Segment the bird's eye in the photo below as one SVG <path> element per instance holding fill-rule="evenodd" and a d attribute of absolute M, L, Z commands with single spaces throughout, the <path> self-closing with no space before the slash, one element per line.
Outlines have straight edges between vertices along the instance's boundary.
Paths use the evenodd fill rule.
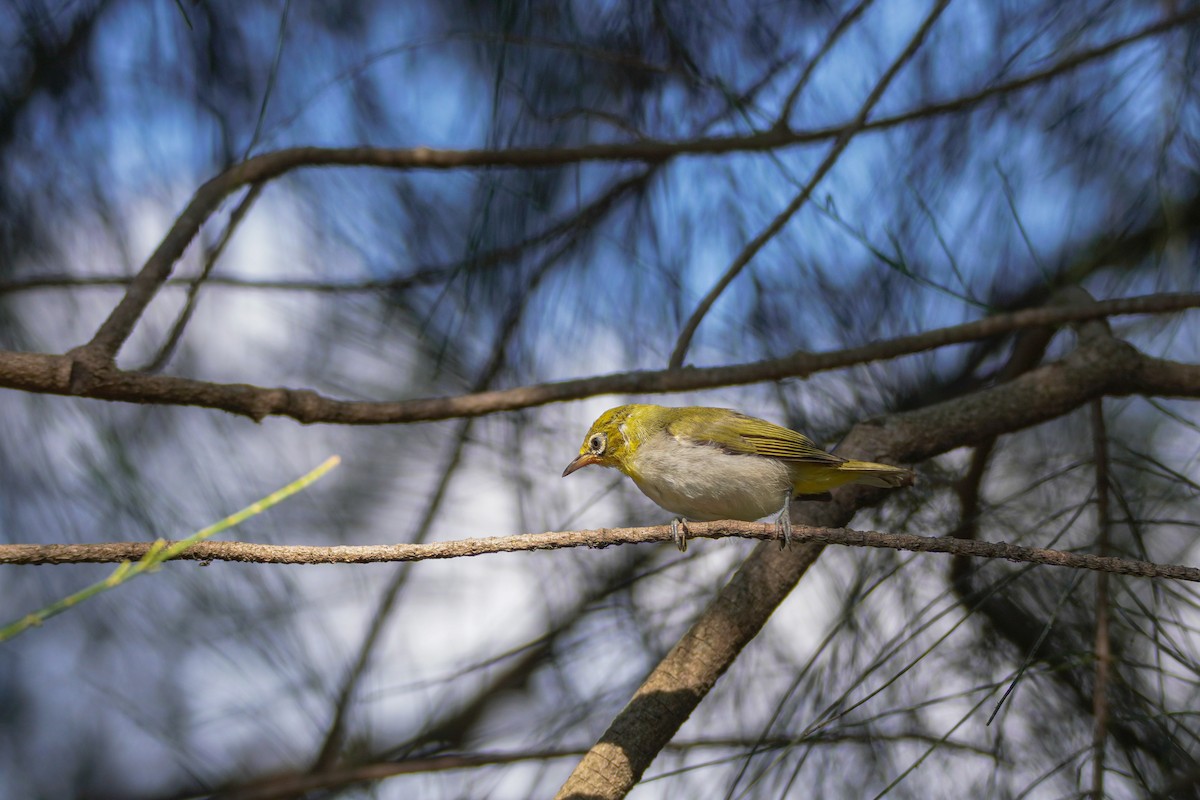
<path fill-rule="evenodd" d="M 589 448 L 592 453 L 597 454 L 602 453 L 605 447 L 606 441 L 605 437 L 601 434 L 595 434 L 589 441 Z"/>

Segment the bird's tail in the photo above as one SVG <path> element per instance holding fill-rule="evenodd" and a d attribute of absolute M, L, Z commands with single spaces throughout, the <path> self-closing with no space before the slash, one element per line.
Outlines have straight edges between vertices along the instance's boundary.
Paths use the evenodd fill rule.
<path fill-rule="evenodd" d="M 915 481 L 915 474 L 907 469 L 877 463 L 849 460 L 838 466 L 838 472 L 853 473 L 853 477 L 849 482 L 862 484 L 882 488 L 896 488 L 912 485 Z"/>

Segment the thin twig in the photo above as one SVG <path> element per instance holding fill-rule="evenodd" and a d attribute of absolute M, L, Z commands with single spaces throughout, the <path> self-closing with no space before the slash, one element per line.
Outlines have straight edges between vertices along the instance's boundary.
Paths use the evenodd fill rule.
<path fill-rule="evenodd" d="M 261 192 L 263 184 L 259 183 L 252 186 L 231 214 L 228 224 L 211 250 L 206 254 L 205 262 L 199 275 L 190 281 L 185 303 L 169 335 L 153 359 L 138 371 L 154 374 L 160 371 L 171 357 L 194 313 L 200 288 L 209 280 L 212 270 L 238 227 Z"/>
<path fill-rule="evenodd" d="M 827 54 L 854 22 L 858 20 L 875 0 L 861 0 L 858 4 L 840 19 L 814 55 L 807 64 L 786 98 L 776 122 L 777 127 L 787 129 L 790 125 L 791 113 L 799 96 L 818 66 Z"/>
<path fill-rule="evenodd" d="M 417 266 L 405 274 L 393 277 L 356 280 L 250 278 L 227 275 L 209 277 L 206 285 L 245 289 L 342 294 L 397 292 L 447 281 L 467 267 L 490 266 L 514 259 L 523 253 L 591 224 L 602 216 L 622 198 L 648 183 L 654 172 L 653 166 L 614 183 L 584 206 L 538 231 L 508 244 L 453 261 Z M 0 295 L 51 289 L 127 289 L 136 280 L 134 275 L 78 275 L 54 274 L 0 280 Z M 195 278 L 173 277 L 164 282 L 163 287 L 193 287 Z"/>
<path fill-rule="evenodd" d="M 249 156 L 258 142 L 261 135 L 269 102 L 276 84 L 286 37 L 287 23 L 291 7 L 291 0 L 285 0 L 279 23 L 275 53 L 268 74 L 267 80 L 256 121 L 254 130 L 242 156 L 243 161 Z"/>
<path fill-rule="evenodd" d="M 370 664 L 381 636 L 391 620 L 411 571 L 409 563 L 402 563 L 380 595 L 366 632 L 358 646 L 353 660 L 340 681 L 325 735 L 309 769 L 309 773 L 321 773 L 331 769 L 336 764 L 344 742 L 349 712 L 362 678 Z M 423 546 L 441 509 L 447 489 L 458 468 L 474 419 L 459 420 L 450 453 L 441 470 L 439 481 L 434 492 L 428 499 L 411 544 L 418 547 Z"/>
<path fill-rule="evenodd" d="M 320 465 L 289 484 L 227 517 L 194 533 L 185 539 L 172 542 L 161 539 L 138 543 L 140 552 L 136 559 L 116 559 L 121 565 L 106 578 L 0 628 L 0 642 L 6 641 L 31 628 L 39 626 L 51 617 L 64 612 L 101 593 L 121 585 L 136 576 L 157 570 L 164 562 L 184 557 L 190 548 L 237 525 L 305 489 L 338 465 L 341 459 L 333 455 Z"/>
<path fill-rule="evenodd" d="M 1104 800 L 1105 751 L 1108 734 L 1108 721 L 1109 715 L 1108 690 L 1111 666 L 1111 652 L 1109 622 L 1109 584 L 1107 572 L 1098 572 L 1096 585 L 1095 634 L 1095 680 L 1093 688 L 1093 749 L 1091 797 L 1095 800 Z M 1106 429 L 1103 412 L 1103 400 L 1099 398 L 1091 402 L 1091 416 L 1095 465 L 1098 540 L 1097 551 L 1100 557 L 1108 556 L 1110 545 L 1109 471 Z"/>
<path fill-rule="evenodd" d="M 616 545 L 673 541 L 669 524 L 656 526 L 549 532 L 415 544 L 313 546 L 307 545 L 276 545 L 245 542 L 208 542 L 197 544 L 175 558 L 200 561 L 230 561 L 277 564 L 353 564 L 436 560 L 500 553 L 580 547 L 603 548 Z M 1164 564 L 1130 559 L 1022 546 L 1008 543 L 796 525 L 792 534 L 799 543 L 833 544 L 996 559 L 1149 578 L 1162 578 L 1200 582 L 1200 567 Z M 90 544 L 0 544 L 0 564 L 27 564 L 107 563 L 140 558 L 153 546 L 150 541 Z M 723 522 L 689 522 L 689 538 L 715 539 L 733 537 L 775 541 L 777 537 L 773 523 Z"/>
<path fill-rule="evenodd" d="M 587 751 L 582 748 L 549 748 L 523 751 L 447 753 L 415 758 L 376 760 L 318 773 L 287 773 L 258 779 L 216 790 L 186 790 L 168 796 L 170 800 L 182 800 L 203 796 L 216 800 L 279 800 L 322 789 L 328 790 L 352 784 L 367 783 L 397 776 L 500 765 L 529 761 L 538 761 L 580 756 Z M 904 732 L 895 734 L 863 733 L 852 731 L 832 731 L 804 737 L 772 737 L 755 743 L 738 738 L 707 738 L 668 743 L 666 749 L 680 754 L 709 749 L 739 749 L 756 745 L 765 750 L 781 750 L 804 745 L 820 746 L 850 743 L 869 745 L 880 741 L 930 743 L 962 752 L 994 758 L 994 753 L 966 741 L 949 740 L 920 732 Z"/>
<path fill-rule="evenodd" d="M 453 261 L 415 266 L 403 275 L 355 280 L 251 277 L 232 275 L 212 275 L 207 282 L 209 286 L 270 291 L 288 291 L 339 294 L 397 292 L 447 281 L 468 266 L 487 266 L 515 258 L 523 252 L 582 226 L 627 192 L 644 183 L 654 170 L 653 166 L 609 187 L 587 206 L 515 242 Z M 1071 281 L 1078 281 L 1101 265 L 1112 267 L 1128 264 L 1165 245 L 1179 226 L 1200 226 L 1200 199 L 1194 197 L 1168 209 L 1162 217 L 1137 229 L 1099 238 L 1081 252 L 1078 244 L 1070 244 L 1070 253 L 1059 258 L 1074 264 L 1061 271 Z M 127 289 L 136 276 L 107 274 L 75 275 L 63 273 L 44 273 L 0 279 L 0 295 L 52 290 Z M 766 73 L 735 102 L 745 102 L 768 83 L 771 73 Z M 171 277 L 163 285 L 167 288 L 191 287 L 195 278 Z M 777 156 L 771 157 L 792 184 L 799 185 Z M 709 121 L 710 126 L 725 118 L 715 114 Z M 856 231 L 850 231 L 856 238 L 863 239 Z"/>
<path fill-rule="evenodd" d="M 952 0 L 937 0 L 921 26 L 911 38 L 907 46 L 879 80 L 859 109 L 853 120 L 837 138 L 826 156 L 805 185 L 782 212 L 773 219 L 770 224 L 745 246 L 724 274 L 700 302 L 683 327 L 669 361 L 669 368 L 681 367 L 691 341 L 700 323 L 723 292 L 767 243 L 773 239 L 808 200 L 818 184 L 833 167 L 855 136 L 863 130 L 869 116 L 895 77 L 918 50 L 928 33 Z"/>

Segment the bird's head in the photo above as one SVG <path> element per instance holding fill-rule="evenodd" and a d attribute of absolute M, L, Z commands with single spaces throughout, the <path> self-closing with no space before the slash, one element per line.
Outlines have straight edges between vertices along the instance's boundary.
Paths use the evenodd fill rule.
<path fill-rule="evenodd" d="M 624 405 L 606 411 L 593 423 L 584 439 L 577 456 L 566 468 L 563 473 L 564 477 L 583 467 L 595 464 L 606 467 L 613 467 L 629 474 L 628 462 L 642 441 L 656 429 L 666 424 L 665 420 L 660 420 L 662 407 L 650 405 Z"/>

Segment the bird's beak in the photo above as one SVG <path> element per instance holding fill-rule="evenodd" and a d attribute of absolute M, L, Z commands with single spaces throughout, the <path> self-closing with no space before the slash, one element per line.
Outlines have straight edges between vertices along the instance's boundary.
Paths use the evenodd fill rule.
<path fill-rule="evenodd" d="M 583 467 L 598 463 L 600 458 L 591 453 L 583 453 L 577 457 L 567 466 L 561 476 L 565 477 Z"/>

